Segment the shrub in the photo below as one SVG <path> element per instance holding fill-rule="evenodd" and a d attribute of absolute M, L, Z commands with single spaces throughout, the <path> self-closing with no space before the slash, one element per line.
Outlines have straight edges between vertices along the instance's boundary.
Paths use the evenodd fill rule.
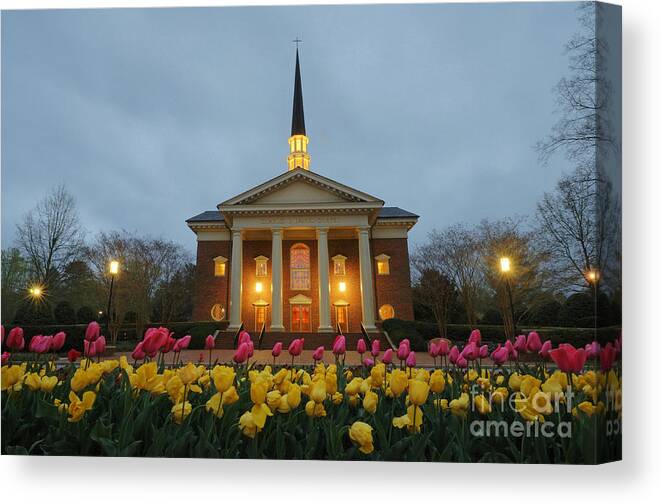
<path fill-rule="evenodd" d="M 61 301 L 55 306 L 54 310 L 54 314 L 55 322 L 62 324 L 75 324 L 76 320 L 76 315 L 75 311 L 71 305 L 68 301 Z"/>
<path fill-rule="evenodd" d="M 53 318 L 50 306 L 47 302 L 26 300 L 18 308 L 14 316 L 13 322 L 16 324 L 49 324 L 53 322 Z"/>
<path fill-rule="evenodd" d="M 81 306 L 77 312 L 77 322 L 80 324 L 87 324 L 96 319 L 95 314 L 91 307 L 87 306 Z"/>

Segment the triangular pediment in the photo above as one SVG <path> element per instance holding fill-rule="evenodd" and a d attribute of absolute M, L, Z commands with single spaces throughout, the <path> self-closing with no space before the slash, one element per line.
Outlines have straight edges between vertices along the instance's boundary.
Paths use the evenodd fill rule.
<path fill-rule="evenodd" d="M 226 209 L 233 206 L 258 205 L 279 206 L 296 205 L 343 204 L 347 203 L 384 204 L 380 199 L 310 171 L 301 169 L 295 169 L 257 186 L 220 204 L 219 207 Z"/>

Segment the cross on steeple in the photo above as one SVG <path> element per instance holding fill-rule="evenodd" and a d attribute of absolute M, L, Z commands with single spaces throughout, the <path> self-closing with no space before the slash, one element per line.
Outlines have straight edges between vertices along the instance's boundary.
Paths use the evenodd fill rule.
<path fill-rule="evenodd" d="M 299 43 L 303 42 L 302 41 L 300 38 L 296 37 L 292 42 L 296 44 L 296 47 L 297 51 L 299 47 Z"/>

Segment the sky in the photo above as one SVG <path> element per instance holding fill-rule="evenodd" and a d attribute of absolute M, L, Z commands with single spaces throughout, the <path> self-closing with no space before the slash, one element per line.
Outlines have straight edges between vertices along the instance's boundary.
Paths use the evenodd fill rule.
<path fill-rule="evenodd" d="M 574 3 L 469 4 L 15 11 L 2 12 L 2 89 L 1 236 L 3 249 L 14 244 L 16 222 L 54 187 L 62 182 L 75 197 L 82 224 L 91 238 L 96 232 L 122 229 L 174 240 L 193 253 L 196 239 L 184 220 L 285 171 L 291 116 L 295 55 L 292 39 L 300 37 L 301 70 L 311 170 L 421 215 L 410 235 L 410 248 L 424 241 L 428 232 L 455 223 L 533 214 L 537 202 L 571 166 L 559 155 L 545 165 L 539 162 L 533 145 L 549 133 L 557 118 L 552 87 L 569 71 L 564 45 L 579 28 Z"/>

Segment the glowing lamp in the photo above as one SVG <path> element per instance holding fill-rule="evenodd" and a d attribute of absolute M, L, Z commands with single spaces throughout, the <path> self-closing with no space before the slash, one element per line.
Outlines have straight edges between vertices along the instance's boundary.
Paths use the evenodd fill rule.
<path fill-rule="evenodd" d="M 510 271 L 511 270 L 511 266 L 510 259 L 507 257 L 501 257 L 500 260 L 500 266 L 501 272 L 506 273 Z"/>

